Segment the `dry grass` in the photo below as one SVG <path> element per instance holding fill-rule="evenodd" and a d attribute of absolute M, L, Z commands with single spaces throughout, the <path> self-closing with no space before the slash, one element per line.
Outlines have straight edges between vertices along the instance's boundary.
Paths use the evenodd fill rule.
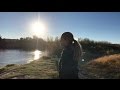
<path fill-rule="evenodd" d="M 54 59 L 46 58 L 42 58 L 36 61 L 34 61 L 28 64 L 20 65 L 8 65 L 5 67 L 0 69 L 0 79 L 57 79 L 58 77 L 58 73 L 56 67 L 55 61 Z"/>
<path fill-rule="evenodd" d="M 94 78 L 109 79 L 120 79 L 120 54 L 114 54 L 116 55 L 105 56 L 92 61 L 88 63 L 84 66 L 88 71 L 89 74 L 94 76 Z"/>

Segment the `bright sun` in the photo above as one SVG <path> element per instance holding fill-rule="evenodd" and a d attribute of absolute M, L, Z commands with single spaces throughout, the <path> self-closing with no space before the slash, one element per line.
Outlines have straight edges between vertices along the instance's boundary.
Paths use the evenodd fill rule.
<path fill-rule="evenodd" d="M 33 22 L 31 26 L 31 27 L 33 34 L 39 37 L 39 36 L 42 37 L 45 35 L 46 28 L 45 27 L 44 23 L 43 23 L 39 21 L 35 21 L 37 22 Z"/>

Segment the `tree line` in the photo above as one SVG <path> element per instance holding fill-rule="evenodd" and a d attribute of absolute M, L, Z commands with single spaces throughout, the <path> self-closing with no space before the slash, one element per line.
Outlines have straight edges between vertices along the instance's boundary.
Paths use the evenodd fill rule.
<path fill-rule="evenodd" d="M 60 44 L 60 38 L 58 37 L 54 38 L 52 37 L 48 37 L 47 40 L 41 39 L 43 38 L 38 38 L 37 36 L 29 37 L 24 37 L 26 38 L 21 37 L 20 39 L 3 39 L 0 35 L 0 49 L 16 49 L 29 50 L 33 50 L 38 49 L 42 51 L 48 50 L 46 51 L 48 51 L 50 56 L 53 56 L 60 57 L 62 49 L 61 45 Z M 111 44 L 110 42 L 104 41 L 97 41 L 91 40 L 87 38 L 81 39 L 83 38 L 78 38 L 78 42 L 82 45 L 83 52 L 85 52 L 85 55 L 84 55 L 86 59 L 89 58 L 89 59 L 93 59 L 101 56 L 113 54 L 117 54 L 120 53 L 120 45 L 118 44 Z"/>

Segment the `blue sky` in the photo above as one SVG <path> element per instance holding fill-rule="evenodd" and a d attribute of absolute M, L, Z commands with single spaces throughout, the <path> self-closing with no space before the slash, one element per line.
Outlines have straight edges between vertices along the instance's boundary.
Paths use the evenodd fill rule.
<path fill-rule="evenodd" d="M 38 16 L 40 16 L 40 20 L 45 24 L 47 29 L 46 32 L 46 36 L 54 36 L 52 37 L 60 36 L 63 32 L 68 31 L 72 32 L 76 38 L 80 37 L 83 38 L 87 38 L 98 41 L 108 41 L 114 43 L 119 43 L 120 45 L 120 34 L 119 36 L 120 30 L 120 12 L 0 12 L 0 35 L 4 38 L 16 38 L 25 37 L 29 36 L 32 37 L 33 33 L 31 33 L 30 28 L 30 24 L 34 21 L 38 19 Z"/>

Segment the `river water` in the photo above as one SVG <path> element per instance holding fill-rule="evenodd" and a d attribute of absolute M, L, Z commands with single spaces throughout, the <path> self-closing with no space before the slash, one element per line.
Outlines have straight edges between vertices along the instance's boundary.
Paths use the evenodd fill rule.
<path fill-rule="evenodd" d="M 0 50 L 0 66 L 4 66 L 8 64 L 25 64 L 31 62 L 31 61 L 39 59 L 42 55 L 42 51 L 37 50 L 33 51 L 29 51 L 17 50 Z"/>

